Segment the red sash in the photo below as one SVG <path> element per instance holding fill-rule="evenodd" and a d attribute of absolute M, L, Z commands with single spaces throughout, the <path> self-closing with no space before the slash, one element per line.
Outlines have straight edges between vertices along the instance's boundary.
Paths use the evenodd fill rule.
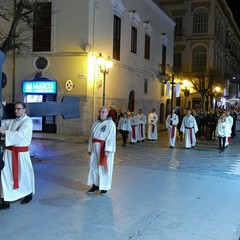
<path fill-rule="evenodd" d="M 132 135 L 133 139 L 136 139 L 136 129 L 137 125 L 133 125 L 131 126 L 132 128 Z"/>
<path fill-rule="evenodd" d="M 100 157 L 99 164 L 100 166 L 104 166 L 106 170 L 107 171 L 108 171 L 107 156 L 106 158 L 105 151 L 105 141 L 103 140 L 96 139 L 92 139 L 92 142 L 96 142 L 100 143 Z"/>
<path fill-rule="evenodd" d="M 18 167 L 19 163 L 18 159 L 19 161 L 18 155 L 19 157 L 19 152 L 27 152 L 28 150 L 28 146 L 7 146 L 9 147 L 5 147 L 5 149 L 12 151 L 12 170 L 14 185 L 13 183 L 13 188 L 15 189 L 19 188 L 18 175 Z"/>
<path fill-rule="evenodd" d="M 155 127 L 155 125 L 154 124 L 150 124 L 152 125 L 152 133 L 154 133 Z"/>
<path fill-rule="evenodd" d="M 190 130 L 190 140 L 192 146 L 192 131 L 194 127 L 186 127 L 185 125 L 185 128 Z"/>
<path fill-rule="evenodd" d="M 171 138 L 174 138 L 175 128 L 178 126 L 176 125 L 172 125 Z"/>

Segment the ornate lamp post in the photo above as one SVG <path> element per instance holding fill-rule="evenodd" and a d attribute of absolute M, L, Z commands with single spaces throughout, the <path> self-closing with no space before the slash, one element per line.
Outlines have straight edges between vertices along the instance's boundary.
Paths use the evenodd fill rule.
<path fill-rule="evenodd" d="M 103 102 L 102 104 L 104 107 L 105 103 L 105 88 L 106 76 L 109 72 L 109 71 L 112 67 L 113 66 L 113 62 L 109 59 L 111 58 L 109 56 L 108 59 L 105 59 L 103 58 L 101 53 L 99 53 L 99 56 L 97 60 L 97 64 L 99 67 L 101 73 L 103 73 Z"/>

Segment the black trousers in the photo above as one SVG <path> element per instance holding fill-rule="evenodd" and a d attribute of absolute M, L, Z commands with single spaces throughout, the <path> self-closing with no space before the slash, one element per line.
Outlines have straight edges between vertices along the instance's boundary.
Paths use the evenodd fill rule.
<path fill-rule="evenodd" d="M 120 132 L 122 135 L 123 144 L 125 145 L 127 141 L 129 131 L 121 130 L 120 131 Z"/>
<path fill-rule="evenodd" d="M 219 143 L 219 150 L 223 150 L 225 148 L 226 138 L 227 137 L 218 137 Z"/>

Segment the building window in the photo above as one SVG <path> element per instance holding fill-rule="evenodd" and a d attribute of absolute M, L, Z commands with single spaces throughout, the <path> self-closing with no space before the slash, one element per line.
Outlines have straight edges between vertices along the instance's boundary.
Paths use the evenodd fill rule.
<path fill-rule="evenodd" d="M 37 11 L 33 12 L 33 43 L 32 50 L 35 51 L 51 51 L 51 23 L 52 9 L 52 5 L 51 1 L 46 3 L 38 3 L 39 6 Z"/>
<path fill-rule="evenodd" d="M 174 35 L 177 36 L 182 36 L 183 35 L 182 28 L 182 17 L 176 17 L 175 19 L 176 27 L 175 25 Z"/>
<path fill-rule="evenodd" d="M 144 54 L 144 58 L 149 60 L 150 58 L 150 36 L 146 35 L 145 36 L 145 47 Z"/>
<path fill-rule="evenodd" d="M 144 94 L 147 94 L 148 92 L 148 79 L 144 79 Z"/>
<path fill-rule="evenodd" d="M 194 72 L 198 72 L 205 71 L 207 66 L 207 51 L 205 47 L 203 46 L 198 46 L 196 47 L 195 47 L 192 53 L 192 71 Z"/>
<path fill-rule="evenodd" d="M 174 62 L 173 69 L 174 73 L 180 73 L 182 70 L 182 53 L 174 53 Z"/>
<path fill-rule="evenodd" d="M 114 15 L 113 33 L 113 59 L 118 60 L 120 60 L 120 47 L 121 31 L 121 20 L 118 16 Z"/>
<path fill-rule="evenodd" d="M 131 52 L 136 54 L 137 52 L 137 30 L 136 28 L 132 26 L 131 33 Z"/>
<path fill-rule="evenodd" d="M 207 11 L 203 9 L 200 9 L 196 11 L 193 16 L 193 33 L 196 34 L 204 34 L 208 33 L 208 15 Z"/>

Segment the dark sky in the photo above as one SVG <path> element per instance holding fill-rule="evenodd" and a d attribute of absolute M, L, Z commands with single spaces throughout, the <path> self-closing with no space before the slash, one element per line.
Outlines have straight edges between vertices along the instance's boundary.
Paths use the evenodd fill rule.
<path fill-rule="evenodd" d="M 239 0 L 226 0 L 227 3 L 230 9 L 232 10 L 233 16 L 234 17 L 237 24 L 240 30 L 240 4 Z"/>

